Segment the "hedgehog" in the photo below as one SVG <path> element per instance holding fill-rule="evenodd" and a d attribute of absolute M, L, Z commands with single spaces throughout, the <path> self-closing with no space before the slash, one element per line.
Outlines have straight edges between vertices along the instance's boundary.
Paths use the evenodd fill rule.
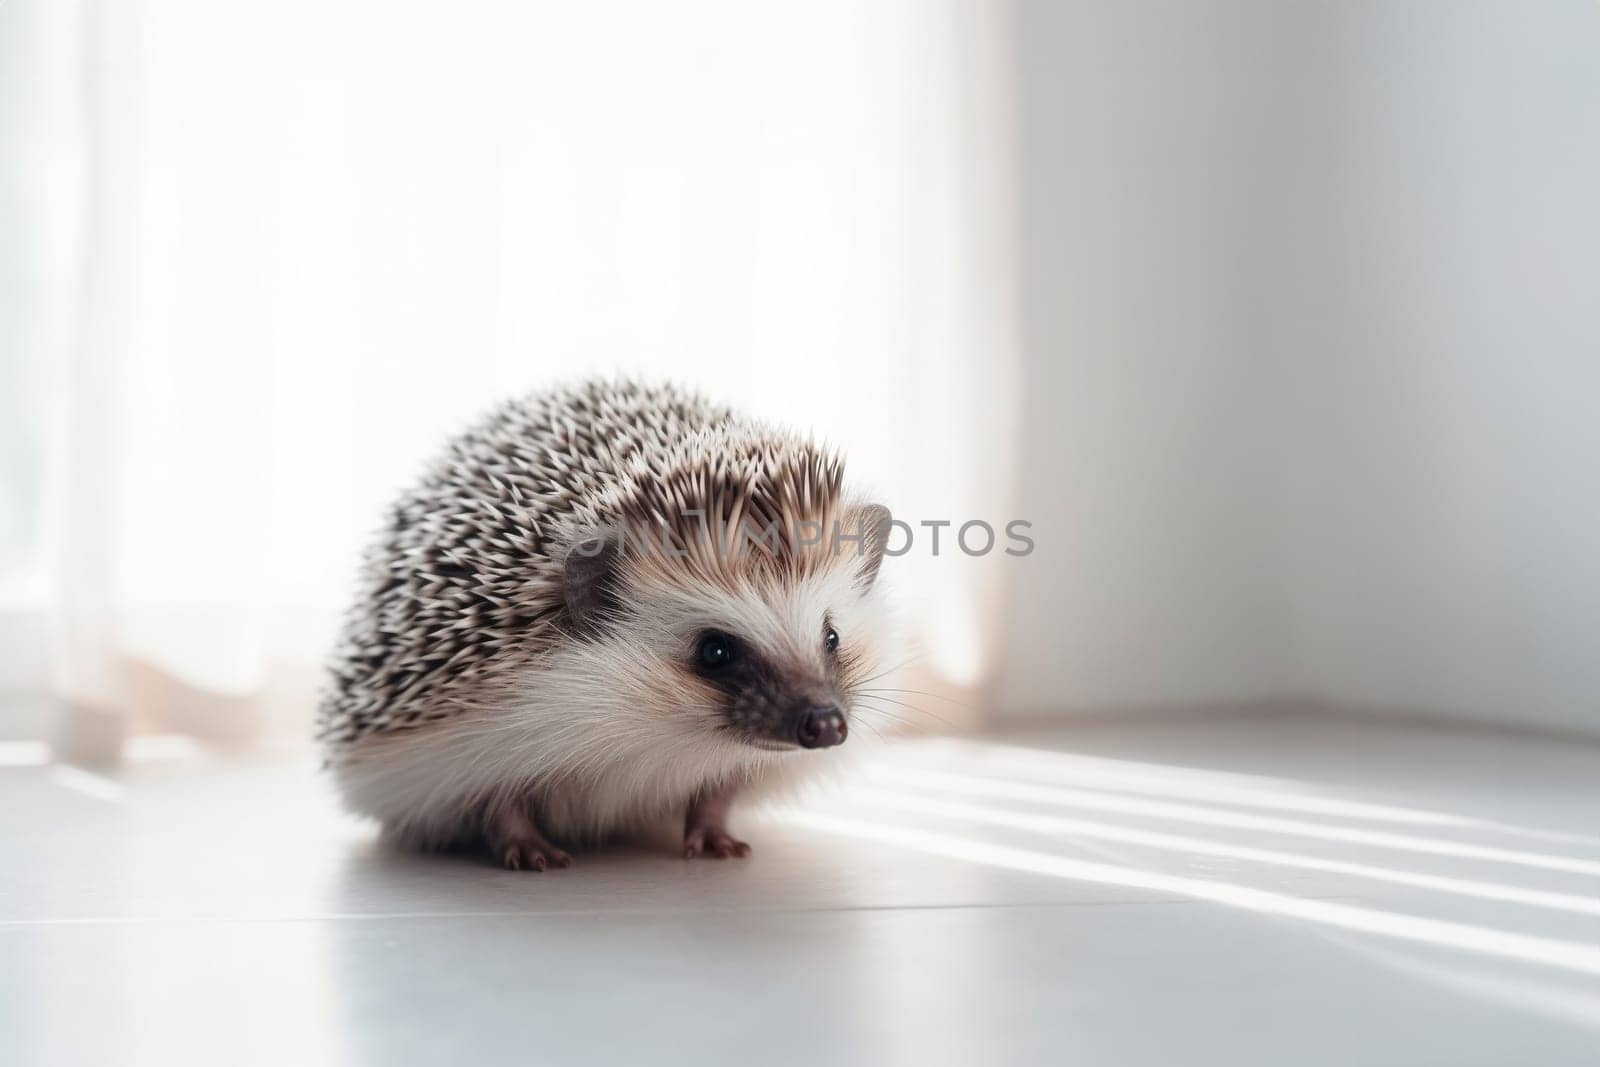
<path fill-rule="evenodd" d="M 400 496 L 366 555 L 318 714 L 318 736 L 339 791 L 350 810 L 376 819 L 394 842 L 421 849 L 480 849 L 506 868 L 537 871 L 571 864 L 571 851 L 681 817 L 684 856 L 746 857 L 751 848 L 728 830 L 732 800 L 798 781 L 827 765 L 858 725 L 878 734 L 889 727 L 866 687 L 883 672 L 889 629 L 877 578 L 892 520 L 886 507 L 846 494 L 839 453 L 670 385 L 596 379 L 511 400 L 453 439 L 416 485 Z"/>

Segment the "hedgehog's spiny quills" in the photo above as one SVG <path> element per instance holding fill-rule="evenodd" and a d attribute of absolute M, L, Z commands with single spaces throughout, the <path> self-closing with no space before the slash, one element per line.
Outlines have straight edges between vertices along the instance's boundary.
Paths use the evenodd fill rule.
<path fill-rule="evenodd" d="M 319 734 L 333 746 L 447 717 L 484 685 L 507 678 L 557 639 L 562 590 L 560 553 L 574 531 L 620 524 L 659 528 L 714 567 L 728 546 L 704 543 L 707 524 L 732 538 L 744 523 L 782 529 L 777 562 L 803 568 L 811 558 L 787 536 L 802 522 L 832 523 L 838 516 L 843 466 L 836 455 L 791 435 L 736 417 L 727 409 L 675 388 L 597 381 L 509 402 L 452 442 L 418 485 L 391 507 L 389 526 L 365 558 L 361 591 L 346 624 L 332 670 L 333 683 L 319 710 Z"/>

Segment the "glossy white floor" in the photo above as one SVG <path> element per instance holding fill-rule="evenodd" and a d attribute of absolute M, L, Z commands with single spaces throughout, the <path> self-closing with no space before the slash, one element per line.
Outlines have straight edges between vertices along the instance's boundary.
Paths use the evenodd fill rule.
<path fill-rule="evenodd" d="M 635 849 L 585 855 L 571 871 L 514 874 L 462 859 L 388 855 L 333 805 L 308 753 L 242 764 L 213 762 L 177 744 L 146 743 L 114 779 L 38 765 L 28 746 L 0 746 L 0 1064 L 221 1064 L 596 1062 L 1203 1064 L 1595 1064 L 1600 1045 L 1600 747 L 1279 719 L 1102 727 L 997 743 L 925 741 L 898 747 L 849 789 L 744 824 L 757 852 L 750 861 L 693 861 Z"/>

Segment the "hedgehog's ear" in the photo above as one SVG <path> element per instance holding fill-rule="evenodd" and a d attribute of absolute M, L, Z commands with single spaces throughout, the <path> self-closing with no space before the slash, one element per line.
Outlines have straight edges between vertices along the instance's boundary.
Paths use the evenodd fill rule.
<path fill-rule="evenodd" d="M 593 633 L 607 614 L 614 610 L 617 602 L 614 589 L 617 565 L 620 555 L 620 541 L 607 530 L 581 534 L 568 549 L 563 565 L 563 593 L 565 606 L 572 629 L 579 633 Z"/>
<path fill-rule="evenodd" d="M 872 587 L 878 573 L 892 528 L 892 517 L 888 508 L 879 504 L 871 504 L 853 509 L 847 513 L 844 523 L 845 530 L 860 539 L 855 541 L 857 556 L 857 585 L 864 592 Z"/>

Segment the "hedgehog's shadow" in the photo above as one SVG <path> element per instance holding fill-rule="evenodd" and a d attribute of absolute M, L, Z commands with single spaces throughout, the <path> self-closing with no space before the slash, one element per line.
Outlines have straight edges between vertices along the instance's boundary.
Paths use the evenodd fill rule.
<path fill-rule="evenodd" d="M 456 876 L 468 869 L 513 875 L 530 873 L 506 870 L 495 858 L 483 840 L 465 839 L 424 850 L 381 831 L 348 855 L 345 873 L 347 884 L 376 881 L 398 877 L 402 879 L 424 878 L 444 871 Z M 573 853 L 575 870 L 591 863 L 610 868 L 625 864 L 657 864 L 667 860 L 683 863 L 683 836 L 665 823 L 636 829 L 600 842 L 561 845 Z M 563 872 L 550 871 L 553 876 Z"/>

